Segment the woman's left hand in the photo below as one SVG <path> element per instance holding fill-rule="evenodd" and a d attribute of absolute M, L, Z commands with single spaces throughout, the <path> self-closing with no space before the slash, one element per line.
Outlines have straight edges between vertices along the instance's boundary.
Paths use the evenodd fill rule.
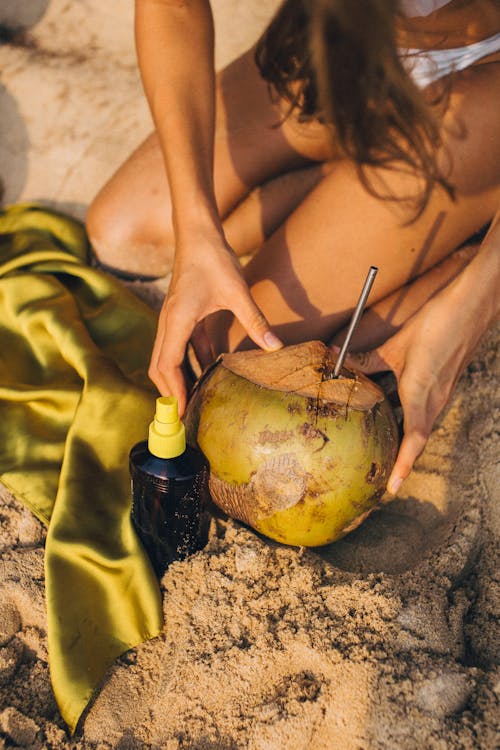
<path fill-rule="evenodd" d="M 366 353 L 349 355 L 347 362 L 367 374 L 391 370 L 395 373 L 398 383 L 398 391 L 404 414 L 404 434 L 396 461 L 387 486 L 389 492 L 396 494 L 404 479 L 409 475 L 416 460 L 423 451 L 435 422 L 450 398 L 455 385 L 462 371 L 472 358 L 485 327 L 478 315 L 478 299 L 464 299 L 460 282 L 456 280 L 429 301 L 403 325 L 398 332 L 377 348 Z"/>

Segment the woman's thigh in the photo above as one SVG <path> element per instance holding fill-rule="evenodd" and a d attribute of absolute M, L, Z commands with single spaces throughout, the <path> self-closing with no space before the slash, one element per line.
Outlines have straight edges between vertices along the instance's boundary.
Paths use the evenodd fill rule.
<path fill-rule="evenodd" d="M 281 227 L 267 240 L 245 269 L 246 277 L 256 301 L 281 338 L 288 343 L 313 338 L 328 340 L 344 325 L 353 308 L 369 266 L 376 265 L 380 270 L 371 298 L 373 302 L 382 299 L 443 259 L 492 218 L 500 202 L 500 153 L 499 102 L 491 93 L 500 89 L 500 64 L 489 64 L 467 71 L 454 82 L 443 127 L 443 160 L 452 164 L 451 180 L 456 186 L 455 202 L 441 188 L 436 187 L 424 212 L 415 221 L 408 223 L 410 216 L 393 202 L 380 199 L 368 193 L 359 180 L 355 167 L 346 161 L 337 162 L 331 171 L 307 196 Z M 237 321 L 222 313 L 211 317 L 207 324 L 217 352 L 238 346 L 245 336 Z M 384 174 L 385 185 L 395 195 L 409 195 L 417 189 L 415 177 L 394 172 Z"/>
<path fill-rule="evenodd" d="M 279 106 L 271 100 L 267 83 L 261 78 L 253 58 L 253 50 L 249 50 L 217 75 L 214 165 L 215 193 L 220 215 L 223 219 L 229 216 L 243 199 L 256 187 L 286 173 L 305 167 L 328 157 L 332 151 L 326 129 L 316 124 L 300 125 L 291 119 L 284 122 Z M 127 247 L 129 252 L 136 251 L 144 256 L 138 263 L 149 257 L 154 262 L 155 248 L 161 253 L 172 252 L 174 238 L 171 220 L 171 198 L 158 136 L 153 132 L 114 174 L 96 197 L 88 212 L 88 229 L 98 255 L 103 261 L 120 266 L 120 258 L 113 256 Z M 232 221 L 234 241 L 238 245 L 237 221 Z M 248 233 L 248 227 L 242 226 L 242 233 Z"/>

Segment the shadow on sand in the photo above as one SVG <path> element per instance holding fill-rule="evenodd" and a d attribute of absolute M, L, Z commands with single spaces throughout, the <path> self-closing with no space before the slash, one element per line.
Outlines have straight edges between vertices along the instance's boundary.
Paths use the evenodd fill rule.
<path fill-rule="evenodd" d="M 25 185 L 27 174 L 28 149 L 30 143 L 27 129 L 14 97 L 9 92 L 4 85 L 0 84 L 0 203 L 13 203 L 18 199 Z M 42 18 L 50 4 L 50 0 L 3 0 L 0 4 L 0 45 L 11 43 L 16 46 L 24 39 L 23 33 L 37 23 Z"/>
<path fill-rule="evenodd" d="M 49 5 L 50 0 L 24 0 L 20 3 L 19 0 L 2 0 L 0 7 L 0 26 L 6 29 L 15 30 L 28 29 L 37 23 L 44 15 Z"/>
<path fill-rule="evenodd" d="M 23 189 L 27 178 L 27 164 L 29 144 L 28 132 L 22 116 L 15 100 L 6 88 L 0 84 L 0 201 L 11 203 L 17 200 Z"/>

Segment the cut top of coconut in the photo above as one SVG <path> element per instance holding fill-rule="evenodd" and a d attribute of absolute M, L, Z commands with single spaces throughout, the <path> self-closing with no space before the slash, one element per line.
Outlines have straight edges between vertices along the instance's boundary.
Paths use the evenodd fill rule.
<path fill-rule="evenodd" d="M 295 393 L 299 395 L 358 410 L 366 411 L 372 408 L 375 404 L 384 400 L 384 395 L 380 388 L 362 373 L 343 367 L 338 378 L 332 378 L 335 362 L 333 353 L 322 341 L 310 341 L 299 344 L 288 346 L 272 352 L 265 352 L 259 349 L 232 353 L 222 355 L 222 365 L 230 371 L 258 385 L 269 389 Z"/>

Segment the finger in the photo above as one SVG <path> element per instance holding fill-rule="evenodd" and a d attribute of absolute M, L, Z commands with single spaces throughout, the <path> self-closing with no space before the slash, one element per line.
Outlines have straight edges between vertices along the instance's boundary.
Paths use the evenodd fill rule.
<path fill-rule="evenodd" d="M 150 361 L 149 371 L 148 373 L 150 378 L 154 381 L 152 374 L 156 370 L 159 356 L 165 332 L 166 315 L 162 307 L 158 320 L 157 329 L 152 351 Z"/>
<path fill-rule="evenodd" d="M 366 352 L 348 354 L 345 359 L 345 363 L 348 368 L 350 366 L 363 372 L 366 374 L 371 374 L 386 371 L 392 369 L 388 363 L 381 354 L 379 349 L 375 349 L 370 351 Z"/>
<path fill-rule="evenodd" d="M 283 343 L 272 330 L 268 322 L 263 314 L 253 300 L 249 292 L 244 295 L 239 295 L 238 304 L 233 307 L 232 311 L 248 334 L 251 339 L 260 347 L 266 351 L 273 351 L 283 347 Z"/>
<path fill-rule="evenodd" d="M 412 430 L 404 435 L 396 461 L 387 484 L 387 488 L 390 493 L 396 495 L 402 483 L 409 475 L 417 458 L 421 455 L 427 442 L 429 434 L 421 430 Z"/>
<path fill-rule="evenodd" d="M 201 368 L 204 369 L 214 360 L 214 354 L 212 348 L 210 337 L 208 335 L 203 321 L 201 321 L 195 328 L 191 337 L 191 343 L 198 362 Z"/>
<path fill-rule="evenodd" d="M 182 368 L 186 347 L 194 326 L 193 323 L 177 321 L 176 316 L 170 313 L 163 326 L 159 326 L 158 339 L 158 346 L 155 342 L 156 360 L 152 362 L 149 373 L 150 377 L 157 387 L 162 395 L 170 394 L 176 396 L 178 401 L 179 415 L 182 416 L 186 405 L 187 391 Z"/>

